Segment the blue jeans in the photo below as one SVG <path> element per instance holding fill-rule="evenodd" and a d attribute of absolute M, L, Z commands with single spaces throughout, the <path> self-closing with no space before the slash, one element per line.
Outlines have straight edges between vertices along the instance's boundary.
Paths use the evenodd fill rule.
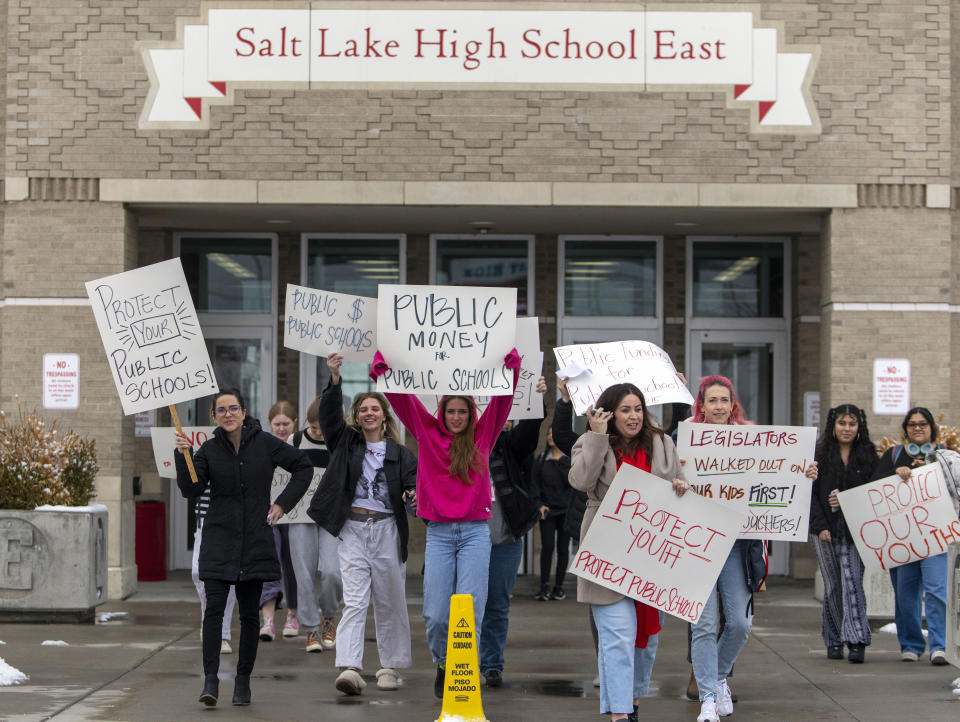
<path fill-rule="evenodd" d="M 504 664 L 503 652 L 507 638 L 511 595 L 517 575 L 523 552 L 523 539 L 493 546 L 490 555 L 488 590 L 479 645 L 481 674 L 485 675 L 492 670 L 502 671 Z"/>
<path fill-rule="evenodd" d="M 426 534 L 423 615 L 428 643 L 434 663 L 445 664 L 451 594 L 471 594 L 473 601 L 476 629 L 481 629 L 486 602 L 491 546 L 487 519 L 467 522 L 447 523 L 428 521 Z"/>
<path fill-rule="evenodd" d="M 637 628 L 636 607 L 633 599 L 625 598 L 611 605 L 590 605 L 598 633 L 598 662 L 600 686 L 601 714 L 633 713 L 634 699 L 647 694 L 659 640 L 659 634 L 649 637 L 646 649 L 635 647 Z M 660 620 L 662 625 L 664 615 L 661 611 Z"/>
<path fill-rule="evenodd" d="M 895 595 L 895 622 L 901 651 L 922 654 L 927 646 L 922 633 L 922 618 L 924 605 L 929 636 L 929 647 L 931 651 L 945 650 L 946 610 L 947 554 L 943 553 L 890 569 L 890 575 Z"/>
<path fill-rule="evenodd" d="M 752 623 L 752 614 L 746 614 L 751 594 L 746 584 L 743 559 L 743 540 L 737 540 L 734 545 L 721 571 L 714 589 L 708 598 L 698 622 L 692 626 L 691 656 L 701 702 L 709 698 L 716 699 L 716 686 L 728 677 L 739 654 L 747 642 Z M 725 623 L 723 634 L 717 639 L 717 633 L 719 618 L 718 590 L 722 601 Z"/>

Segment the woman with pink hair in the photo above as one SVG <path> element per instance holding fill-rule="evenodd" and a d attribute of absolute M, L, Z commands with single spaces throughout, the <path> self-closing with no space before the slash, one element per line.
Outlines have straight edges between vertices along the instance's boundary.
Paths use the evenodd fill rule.
<path fill-rule="evenodd" d="M 691 656 L 702 708 L 696 722 L 718 722 L 720 716 L 730 716 L 734 710 L 731 693 L 727 680 L 737 658 L 747 641 L 752 623 L 752 595 L 763 581 L 751 572 L 751 559 L 763 556 L 763 541 L 739 539 L 735 542 L 697 623 L 692 625 Z M 737 425 L 749 424 L 729 378 L 713 374 L 702 379 L 695 401 L 693 423 Z M 808 478 L 815 479 L 817 475 L 817 463 L 812 461 L 805 471 Z M 719 609 L 722 603 L 724 628 L 718 639 Z"/>

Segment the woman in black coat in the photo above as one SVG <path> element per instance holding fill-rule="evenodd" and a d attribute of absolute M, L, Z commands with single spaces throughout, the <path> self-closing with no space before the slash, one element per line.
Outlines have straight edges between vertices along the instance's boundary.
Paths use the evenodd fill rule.
<path fill-rule="evenodd" d="M 242 394 L 235 390 L 219 390 L 210 411 L 216 426 L 213 437 L 192 454 L 198 482 L 193 484 L 183 454 L 193 452 L 190 442 L 181 432 L 176 435 L 177 482 L 183 497 L 198 497 L 209 485 L 211 501 L 205 518 L 199 560 L 199 577 L 204 583 L 207 602 L 203 621 L 202 648 L 205 680 L 200 702 L 210 707 L 217 703 L 220 633 L 225 604 L 231 584 L 235 587 L 241 626 L 233 705 L 250 704 L 249 680 L 257 653 L 259 624 L 258 607 L 263 582 L 280 578 L 281 574 L 271 527 L 300 500 L 312 480 L 313 468 L 305 453 L 264 432 L 256 419 L 247 416 Z M 279 466 L 293 474 L 287 486 L 274 503 L 269 502 L 274 470 Z"/>

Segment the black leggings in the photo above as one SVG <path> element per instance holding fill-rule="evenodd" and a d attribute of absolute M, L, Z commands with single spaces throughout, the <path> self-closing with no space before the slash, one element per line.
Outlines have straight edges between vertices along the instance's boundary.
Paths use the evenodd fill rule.
<path fill-rule="evenodd" d="M 555 587 L 562 587 L 569 558 L 569 549 L 570 535 L 564 530 L 565 514 L 550 516 L 539 521 L 542 545 L 540 561 L 541 586 L 545 586 L 549 584 L 551 562 L 555 546 L 557 554 L 556 579 Z"/>
<path fill-rule="evenodd" d="M 263 582 L 259 580 L 234 582 L 240 622 L 240 635 L 236 675 L 251 675 L 256 657 L 259 638 L 259 603 Z M 216 675 L 219 668 L 222 624 L 225 607 L 231 583 L 220 580 L 204 579 L 206 606 L 202 626 L 203 632 L 202 651 L 204 675 Z"/>

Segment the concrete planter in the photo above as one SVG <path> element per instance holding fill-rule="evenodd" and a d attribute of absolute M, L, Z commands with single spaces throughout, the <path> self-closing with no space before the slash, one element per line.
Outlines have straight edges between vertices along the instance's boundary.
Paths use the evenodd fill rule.
<path fill-rule="evenodd" d="M 37 511 L 0 510 L 0 621 L 93 621 L 96 606 L 107 600 L 107 530 L 108 514 L 105 506 L 94 505 L 85 507 L 54 507 Z"/>

